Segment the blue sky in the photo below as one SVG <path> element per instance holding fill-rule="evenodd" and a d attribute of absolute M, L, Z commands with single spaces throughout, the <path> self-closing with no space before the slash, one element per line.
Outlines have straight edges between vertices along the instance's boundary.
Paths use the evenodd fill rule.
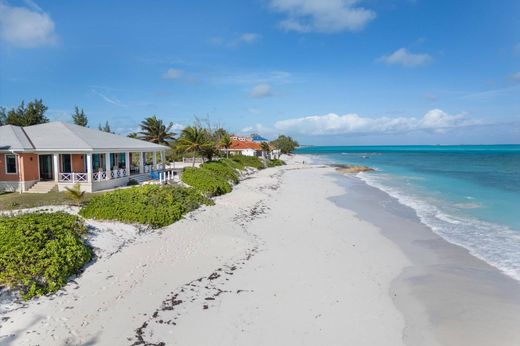
<path fill-rule="evenodd" d="M 136 129 L 141 119 L 154 114 L 179 128 L 192 122 L 194 116 L 205 117 L 237 133 L 258 132 L 269 138 L 285 132 L 307 144 L 421 144 L 520 143 L 520 2 L 515 0 L 488 1 L 406 0 L 335 0 L 169 1 L 0 1 L 0 105 L 10 108 L 25 100 L 43 97 L 50 119 L 68 121 L 75 105 L 84 108 L 92 127 L 108 120 L 117 132 L 123 134 Z"/>

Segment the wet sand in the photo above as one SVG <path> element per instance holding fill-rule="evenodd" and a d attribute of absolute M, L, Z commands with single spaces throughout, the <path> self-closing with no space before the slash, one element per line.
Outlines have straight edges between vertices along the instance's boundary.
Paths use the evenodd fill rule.
<path fill-rule="evenodd" d="M 393 281 L 390 292 L 396 305 L 405 316 L 406 326 L 403 332 L 404 341 L 409 345 L 512 345 L 520 345 L 520 283 L 479 259 L 473 256 L 465 249 L 447 242 L 421 223 L 412 209 L 402 205 L 398 201 L 387 194 L 366 184 L 355 176 L 337 176 L 337 182 L 346 189 L 345 195 L 331 199 L 337 204 L 347 209 L 355 211 L 360 218 L 368 221 L 381 229 L 383 235 L 397 244 L 412 264 L 404 269 Z"/>

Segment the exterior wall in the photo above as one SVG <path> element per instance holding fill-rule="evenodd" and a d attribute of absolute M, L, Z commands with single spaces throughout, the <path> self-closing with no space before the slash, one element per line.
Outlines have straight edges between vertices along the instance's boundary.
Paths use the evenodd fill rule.
<path fill-rule="evenodd" d="M 36 154 L 32 154 L 24 153 L 19 156 L 19 164 L 21 176 L 21 181 L 35 181 L 39 180 L 39 168 L 38 157 Z"/>
<path fill-rule="evenodd" d="M 82 154 L 71 154 L 71 161 L 72 171 L 75 173 L 85 173 L 86 171 L 84 162 L 84 155 Z"/>
<path fill-rule="evenodd" d="M 7 174 L 6 171 L 6 155 L 11 155 L 9 154 L 0 153 L 0 181 L 3 182 L 16 182 L 16 184 L 19 180 L 20 169 L 19 165 L 19 161 L 17 162 L 18 168 L 17 174 Z M 16 156 L 17 158 L 18 160 L 18 156 Z"/>

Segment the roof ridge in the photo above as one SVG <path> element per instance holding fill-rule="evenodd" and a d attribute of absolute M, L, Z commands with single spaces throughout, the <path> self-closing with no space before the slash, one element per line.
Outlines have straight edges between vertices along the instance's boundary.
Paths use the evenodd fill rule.
<path fill-rule="evenodd" d="M 59 121 L 56 121 L 56 122 L 61 124 L 69 131 L 74 135 L 80 139 L 83 144 L 85 144 L 86 147 L 91 149 L 93 150 L 94 148 L 78 133 L 72 130 L 69 126 L 69 125 L 73 125 L 78 127 L 82 127 L 80 125 L 72 124 Z M 87 129 L 89 129 L 88 127 Z"/>
<path fill-rule="evenodd" d="M 32 149 L 36 149 L 35 148 L 34 144 L 26 132 L 24 128 L 24 127 L 19 126 L 21 127 L 20 128 L 24 135 L 28 141 L 32 148 Z"/>

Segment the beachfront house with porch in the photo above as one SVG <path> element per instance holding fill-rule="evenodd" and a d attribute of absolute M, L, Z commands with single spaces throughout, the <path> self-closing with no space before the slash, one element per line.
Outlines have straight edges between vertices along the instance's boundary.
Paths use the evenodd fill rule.
<path fill-rule="evenodd" d="M 151 174 L 164 174 L 165 154 L 169 147 L 63 122 L 52 122 L 25 127 L 8 125 L 0 126 L 0 191 L 39 192 L 47 192 L 55 188 L 61 191 L 79 182 L 82 191 L 93 192 L 127 185 L 131 178 L 141 181 L 149 179 Z"/>
<path fill-rule="evenodd" d="M 245 136 L 240 136 L 232 135 L 231 138 L 231 144 L 230 148 L 221 150 L 224 152 L 227 152 L 232 155 L 239 155 L 259 157 L 270 159 L 278 159 L 280 155 L 280 151 L 276 149 L 269 144 L 270 148 L 269 152 L 264 151 L 262 147 L 262 142 L 267 142 L 267 140 L 261 142 L 255 141 L 253 137 Z M 263 139 L 263 137 L 256 136 Z"/>

